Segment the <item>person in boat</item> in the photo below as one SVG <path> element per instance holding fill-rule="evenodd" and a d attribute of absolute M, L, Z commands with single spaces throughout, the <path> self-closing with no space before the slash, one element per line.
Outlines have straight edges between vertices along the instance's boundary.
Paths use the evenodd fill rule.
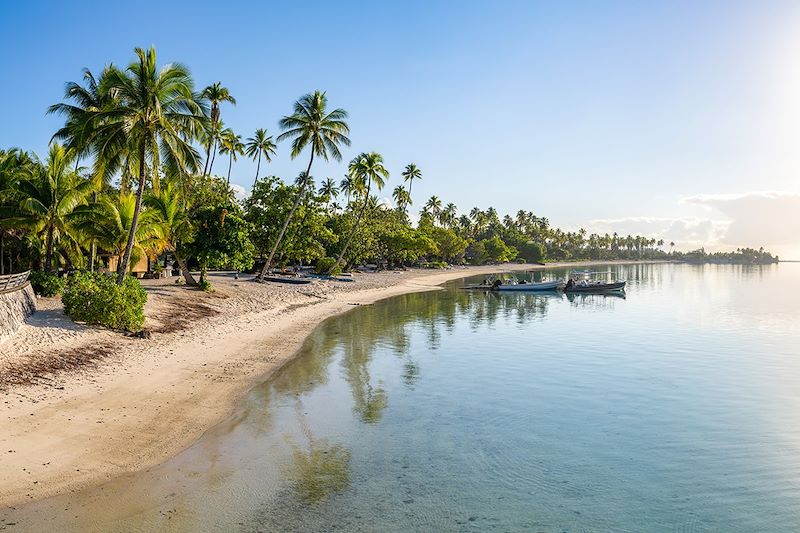
<path fill-rule="evenodd" d="M 570 289 L 574 287 L 575 285 L 575 283 L 573 279 L 571 278 L 569 278 L 566 284 L 566 289 Z"/>
<path fill-rule="evenodd" d="M 588 283 L 587 280 L 583 279 L 585 280 L 581 280 L 580 285 L 582 287 L 588 287 Z"/>

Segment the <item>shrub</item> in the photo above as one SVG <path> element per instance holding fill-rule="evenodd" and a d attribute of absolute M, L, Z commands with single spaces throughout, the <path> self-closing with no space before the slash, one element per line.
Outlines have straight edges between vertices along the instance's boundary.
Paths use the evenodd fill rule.
<path fill-rule="evenodd" d="M 60 294 L 64 289 L 65 279 L 53 273 L 42 271 L 32 271 L 29 276 L 30 282 L 36 294 L 45 297 L 51 297 Z"/>
<path fill-rule="evenodd" d="M 418 265 L 422 268 L 429 269 L 446 269 L 450 266 L 447 262 L 439 261 L 434 261 L 432 262 L 423 262 Z"/>
<path fill-rule="evenodd" d="M 315 267 L 316 272 L 322 275 L 327 274 L 334 275 L 334 276 L 339 274 L 343 271 L 341 265 L 336 265 L 336 259 L 331 257 L 324 257 L 317 260 Z"/>
<path fill-rule="evenodd" d="M 107 327 L 135 332 L 141 330 L 144 320 L 144 305 L 147 299 L 147 295 L 138 280 L 127 276 L 121 285 L 116 285 L 114 277 L 105 274 L 84 272 L 75 272 L 68 278 L 62 297 L 65 313 L 73 320 Z"/>

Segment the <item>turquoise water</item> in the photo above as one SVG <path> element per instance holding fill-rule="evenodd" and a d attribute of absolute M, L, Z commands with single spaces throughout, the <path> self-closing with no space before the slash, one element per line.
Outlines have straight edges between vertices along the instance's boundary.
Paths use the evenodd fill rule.
<path fill-rule="evenodd" d="M 800 302 L 791 289 L 800 275 L 800 265 L 781 264 L 767 267 L 644 265 L 611 268 L 615 276 L 630 280 L 626 297 L 482 293 L 461 290 L 462 280 L 441 291 L 399 296 L 327 321 L 312 334 L 299 357 L 270 381 L 252 391 L 232 418 L 209 432 L 200 442 L 158 468 L 75 495 L 47 500 L 0 517 L 24 529 L 195 531 L 654 531 L 787 532 L 800 530 Z"/>

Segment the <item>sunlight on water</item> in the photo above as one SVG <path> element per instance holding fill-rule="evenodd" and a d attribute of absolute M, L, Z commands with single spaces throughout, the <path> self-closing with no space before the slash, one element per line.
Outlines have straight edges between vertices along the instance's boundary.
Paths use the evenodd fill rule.
<path fill-rule="evenodd" d="M 18 528 L 63 530 L 256 531 L 797 531 L 800 516 L 800 302 L 790 290 L 800 275 L 800 264 L 763 267 L 656 265 L 611 267 L 613 276 L 630 280 L 626 297 L 502 294 L 460 290 L 461 280 L 438 292 L 399 296 L 327 321 L 310 336 L 301 356 L 269 382 L 252 390 L 232 419 L 212 429 L 200 442 L 158 468 L 75 495 L 50 499 L 0 517 L 18 522 Z"/>

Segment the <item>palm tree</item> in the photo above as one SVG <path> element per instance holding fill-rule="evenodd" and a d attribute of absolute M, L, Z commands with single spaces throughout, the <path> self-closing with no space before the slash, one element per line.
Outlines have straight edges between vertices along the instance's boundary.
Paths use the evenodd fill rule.
<path fill-rule="evenodd" d="M 359 155 L 351 161 L 348 167 L 349 173 L 364 192 L 364 202 L 347 239 L 337 258 L 336 262 L 330 269 L 331 272 L 339 266 L 349 246 L 369 203 L 371 188 L 373 183 L 379 191 L 383 188 L 385 181 L 389 176 L 389 172 L 384 166 L 382 156 L 374 151 L 369 153 L 363 153 Z"/>
<path fill-rule="evenodd" d="M 136 195 L 130 192 L 121 191 L 113 195 L 103 195 L 95 202 L 79 207 L 73 214 L 76 227 L 99 244 L 101 248 L 114 254 L 118 262 L 122 261 L 127 250 L 128 237 L 133 227 L 138 201 Z M 135 263 L 149 252 L 153 255 L 165 247 L 167 239 L 158 211 L 145 209 L 140 211 L 136 224 L 134 244 L 130 252 L 130 256 Z M 159 194 L 171 194 L 171 188 L 164 187 Z"/>
<path fill-rule="evenodd" d="M 124 156 L 129 155 L 138 166 L 138 187 L 136 193 L 136 206 L 134 211 L 127 245 L 118 269 L 118 283 L 122 283 L 127 272 L 135 239 L 142 198 L 146 184 L 146 172 L 148 160 L 152 169 L 158 169 L 163 162 L 171 176 L 198 170 L 200 156 L 191 144 L 209 125 L 206 106 L 195 96 L 191 75 L 185 66 L 175 63 L 157 69 L 155 49 L 135 48 L 137 59 L 124 71 L 111 67 L 106 75 L 108 89 L 116 95 L 115 105 L 95 113 L 85 140 L 94 146 L 97 156 L 107 170 L 112 171 L 120 167 Z"/>
<path fill-rule="evenodd" d="M 341 192 L 345 194 L 346 198 L 346 202 L 349 206 L 351 196 L 355 195 L 356 189 L 356 183 L 352 176 L 348 174 L 341 180 L 340 184 L 340 188 Z"/>
<path fill-rule="evenodd" d="M 451 227 L 455 222 L 457 211 L 457 209 L 454 203 L 448 203 L 439 215 L 439 220 L 442 225 L 447 227 Z"/>
<path fill-rule="evenodd" d="M 439 220 L 442 208 L 442 202 L 436 195 L 431 196 L 425 205 L 424 210 L 432 216 L 434 220 Z"/>
<path fill-rule="evenodd" d="M 102 71 L 100 77 L 96 78 L 88 68 L 84 68 L 83 73 L 84 85 L 74 82 L 67 82 L 63 99 L 72 103 L 57 103 L 48 108 L 47 114 L 59 114 L 66 117 L 66 125 L 57 131 L 53 138 L 65 141 L 76 152 L 75 163 L 76 172 L 81 158 L 91 151 L 90 135 L 92 118 L 99 112 L 115 104 L 116 96 L 115 92 L 105 87 L 105 80 L 110 69 L 107 65 Z M 103 170 L 101 161 L 96 161 L 93 178 L 95 186 L 98 190 L 109 181 L 110 175 Z M 94 271 L 96 251 L 96 244 L 92 240 L 90 254 L 90 270 Z M 127 190 L 129 186 L 130 175 L 127 171 L 128 164 L 122 176 L 122 188 Z M 96 201 L 98 191 L 94 191 L 92 200 Z"/>
<path fill-rule="evenodd" d="M 325 198 L 328 205 L 328 209 L 330 209 L 330 205 L 333 199 L 337 198 L 340 191 L 336 183 L 333 179 L 329 177 L 324 180 L 319 190 L 319 194 Z"/>
<path fill-rule="evenodd" d="M 405 213 L 408 205 L 411 205 L 411 200 L 410 193 L 401 185 L 397 185 L 393 191 L 393 199 L 397 205 L 397 209 L 402 212 Z"/>
<path fill-rule="evenodd" d="M 220 116 L 221 118 L 220 104 L 226 101 L 236 106 L 236 100 L 230 93 L 228 88 L 221 86 L 221 82 L 217 82 L 204 88 L 199 96 L 210 103 L 210 121 L 209 128 L 212 134 L 206 141 L 206 155 L 203 176 L 209 174 L 213 165 L 213 159 L 216 153 L 218 137 L 212 133 L 222 131 Z M 211 154 L 213 144 L 214 156 Z"/>
<path fill-rule="evenodd" d="M 238 160 L 238 156 L 244 153 L 245 146 L 241 141 L 241 136 L 236 134 L 229 128 L 222 132 L 220 154 L 229 154 L 229 167 L 227 175 L 227 183 L 230 184 L 230 177 L 233 161 Z"/>
<path fill-rule="evenodd" d="M 292 114 L 281 119 L 279 124 L 283 132 L 276 140 L 292 139 L 291 159 L 297 158 L 308 145 L 311 153 L 305 175 L 309 177 L 315 155 L 327 160 L 332 157 L 337 161 L 341 160 L 340 145 L 349 146 L 351 141 L 347 136 L 349 128 L 346 122 L 347 112 L 338 108 L 328 112 L 326 93 L 319 91 L 315 91 L 300 98 L 294 105 L 294 110 Z M 259 277 L 262 280 L 271 267 L 274 256 L 302 198 L 308 181 L 304 180 L 293 205 L 285 220 Z"/>
<path fill-rule="evenodd" d="M 257 183 L 260 170 L 260 163 L 262 154 L 267 162 L 271 162 L 271 157 L 275 155 L 277 146 L 273 141 L 272 136 L 267 134 L 266 129 L 260 128 L 255 131 L 254 136 L 246 139 L 245 152 L 247 156 L 253 159 L 257 159 L 257 167 L 254 185 Z"/>
<path fill-rule="evenodd" d="M 14 216 L 19 198 L 19 181 L 25 177 L 33 162 L 27 154 L 18 149 L 11 149 L 6 151 L 0 149 L 0 275 L 5 274 L 5 240 L 10 224 L 7 228 L 5 222 Z M 9 254 L 9 272 L 11 272 L 11 258 Z"/>
<path fill-rule="evenodd" d="M 105 78 L 111 67 L 106 66 L 103 70 L 99 78 L 96 78 L 88 68 L 83 69 L 83 77 L 84 85 L 74 82 L 68 82 L 65 88 L 64 99 L 72 103 L 63 102 L 52 105 L 47 109 L 47 114 L 60 114 L 66 118 L 66 124 L 56 132 L 53 138 L 66 142 L 69 147 L 76 152 L 75 162 L 76 170 L 80 159 L 90 151 L 91 146 L 89 141 L 91 121 L 92 117 L 98 112 L 113 104 L 115 99 L 115 93 L 103 87 Z M 95 174 L 96 179 L 107 177 Z M 98 187 L 102 184 L 96 183 Z"/>
<path fill-rule="evenodd" d="M 49 155 L 45 164 L 34 162 L 27 176 L 17 184 L 20 197 L 16 215 L 5 220 L 4 225 L 31 230 L 44 237 L 46 242 L 45 261 L 45 271 L 53 271 L 53 260 L 55 244 L 62 239 L 76 241 L 70 218 L 75 209 L 84 202 L 93 188 L 90 181 L 82 179 L 71 167 L 77 154 L 54 142 L 50 147 Z"/>
<path fill-rule="evenodd" d="M 421 170 L 413 163 L 407 165 L 401 175 L 405 181 L 409 182 L 408 195 L 411 196 L 411 192 L 412 186 L 414 180 L 422 180 L 422 175 Z"/>
<path fill-rule="evenodd" d="M 196 281 L 187 267 L 185 261 L 178 251 L 179 242 L 186 240 L 191 234 L 191 226 L 183 197 L 179 190 L 169 183 L 156 194 L 147 195 L 144 199 L 145 205 L 152 210 L 157 220 L 158 232 L 163 244 L 162 249 L 173 254 L 179 267 L 183 273 L 187 285 L 196 286 Z"/>

